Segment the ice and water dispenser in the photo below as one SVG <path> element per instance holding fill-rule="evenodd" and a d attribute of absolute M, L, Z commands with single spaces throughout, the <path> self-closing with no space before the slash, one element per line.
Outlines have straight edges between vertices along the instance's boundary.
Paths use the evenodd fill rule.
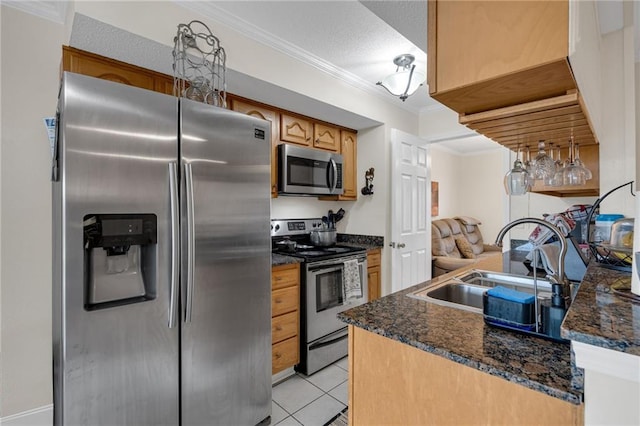
<path fill-rule="evenodd" d="M 153 214 L 91 214 L 85 216 L 83 221 L 84 239 L 84 259 L 85 309 L 92 310 L 139 302 L 154 299 L 156 295 L 156 277 L 157 217 Z"/>

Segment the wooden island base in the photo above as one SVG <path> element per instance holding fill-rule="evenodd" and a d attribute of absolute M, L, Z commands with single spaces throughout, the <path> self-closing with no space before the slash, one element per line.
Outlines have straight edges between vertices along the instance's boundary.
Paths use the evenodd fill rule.
<path fill-rule="evenodd" d="M 354 326 L 349 324 L 349 425 L 498 425 L 534 424 L 539 425 L 583 425 L 583 405 L 576 405 L 491 375 Z"/>

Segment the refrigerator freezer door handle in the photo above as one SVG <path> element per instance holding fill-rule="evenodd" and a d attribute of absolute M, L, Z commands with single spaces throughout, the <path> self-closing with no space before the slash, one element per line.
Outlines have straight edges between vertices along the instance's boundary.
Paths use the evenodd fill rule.
<path fill-rule="evenodd" d="M 176 162 L 169 162 L 169 179 L 170 201 L 171 239 L 171 264 L 170 287 L 169 322 L 169 328 L 174 328 L 177 324 L 178 302 L 179 266 L 179 248 L 180 238 L 179 215 L 178 185 L 177 170 L 177 166 Z"/>
<path fill-rule="evenodd" d="M 185 174 L 186 197 L 187 233 L 187 287 L 185 317 L 185 323 L 191 322 L 194 287 L 194 274 L 195 252 L 194 208 L 194 201 L 193 180 L 192 165 L 186 161 L 184 166 Z"/>

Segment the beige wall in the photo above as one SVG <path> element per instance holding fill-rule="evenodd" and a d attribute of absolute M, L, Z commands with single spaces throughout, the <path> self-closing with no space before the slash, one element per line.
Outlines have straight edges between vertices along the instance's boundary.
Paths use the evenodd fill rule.
<path fill-rule="evenodd" d="M 42 118 L 55 115 L 58 86 L 58 73 L 60 58 L 60 45 L 64 43 L 64 26 L 44 20 L 2 6 L 2 66 L 1 203 L 2 254 L 0 282 L 2 297 L 2 327 L 0 335 L 2 346 L 1 411 L 2 417 L 51 403 L 51 221 L 50 149 Z"/>
<path fill-rule="evenodd" d="M 486 243 L 492 243 L 498 232 L 504 224 L 505 203 L 506 199 L 503 187 L 503 157 L 505 149 L 498 149 L 472 155 L 462 155 L 442 147 L 436 143 L 431 145 L 432 166 L 431 171 L 432 181 L 439 182 L 439 215 L 433 219 L 461 216 L 470 216 L 479 219 L 482 223 L 480 228 Z"/>
<path fill-rule="evenodd" d="M 433 219 L 447 218 L 462 214 L 459 209 L 459 193 L 462 177 L 460 172 L 459 161 L 460 156 L 456 153 L 445 148 L 438 146 L 438 144 L 430 144 L 431 164 L 431 180 L 438 183 L 438 201 L 439 209 L 437 216 L 432 216 Z"/>

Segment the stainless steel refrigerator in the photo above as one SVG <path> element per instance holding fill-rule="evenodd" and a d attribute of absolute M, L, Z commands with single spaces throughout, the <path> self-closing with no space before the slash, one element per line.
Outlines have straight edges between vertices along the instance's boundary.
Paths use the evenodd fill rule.
<path fill-rule="evenodd" d="M 82 75 L 64 73 L 59 98 L 57 136 L 53 154 L 53 314 L 54 424 L 62 425 L 252 425 L 267 420 L 271 412 L 270 237 L 270 123 L 216 107 Z"/>

